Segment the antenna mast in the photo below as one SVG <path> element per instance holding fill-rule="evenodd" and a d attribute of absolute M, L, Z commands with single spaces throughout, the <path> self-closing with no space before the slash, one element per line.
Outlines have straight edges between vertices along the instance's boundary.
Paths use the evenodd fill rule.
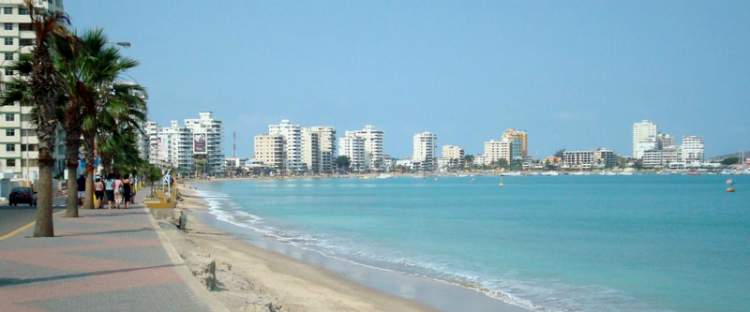
<path fill-rule="evenodd" d="M 236 153 L 236 131 L 233 131 L 233 157 L 237 158 Z"/>

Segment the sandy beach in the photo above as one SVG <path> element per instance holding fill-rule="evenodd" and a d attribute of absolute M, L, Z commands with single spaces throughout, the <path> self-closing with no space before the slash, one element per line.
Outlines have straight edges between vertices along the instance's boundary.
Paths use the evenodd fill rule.
<path fill-rule="evenodd" d="M 209 293 L 231 311 L 430 311 L 432 310 L 414 302 L 379 292 L 342 278 L 328 271 L 301 262 L 281 254 L 259 248 L 204 223 L 197 218 L 190 217 L 187 232 L 171 231 L 169 239 L 195 276 L 203 283 L 207 275 L 206 271 L 210 262 L 216 261 L 217 290 Z M 182 199 L 176 212 L 183 211 L 189 215 L 207 211 L 207 204 L 193 191 L 188 188 L 181 188 Z"/>

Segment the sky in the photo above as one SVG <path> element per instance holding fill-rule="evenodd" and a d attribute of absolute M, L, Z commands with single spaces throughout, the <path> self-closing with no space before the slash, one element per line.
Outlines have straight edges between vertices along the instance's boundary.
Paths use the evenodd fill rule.
<path fill-rule="evenodd" d="M 237 155 L 251 156 L 253 136 L 267 131 L 267 125 L 287 118 L 303 126 L 332 125 L 340 134 L 371 124 L 385 131 L 385 152 L 395 157 L 410 157 L 413 134 L 426 130 L 438 134 L 438 144 L 458 144 L 472 154 L 482 152 L 484 141 L 498 138 L 506 128 L 525 129 L 529 134 L 529 153 L 540 158 L 562 149 L 611 148 L 621 154 L 630 155 L 632 123 L 644 119 L 656 121 L 660 131 L 676 136 L 701 135 L 705 137 L 707 156 L 750 150 L 750 1 L 332 1 L 253 1 L 247 0 L 203 1 L 175 0 L 83 1 L 67 0 L 64 5 L 79 33 L 96 27 L 103 28 L 111 41 L 129 41 L 133 45 L 123 53 L 140 61 L 140 66 L 127 75 L 149 89 L 149 118 L 165 126 L 171 121 L 197 117 L 198 111 L 210 111 L 225 124 L 225 154 L 232 155 L 232 132 L 237 134 Z"/>

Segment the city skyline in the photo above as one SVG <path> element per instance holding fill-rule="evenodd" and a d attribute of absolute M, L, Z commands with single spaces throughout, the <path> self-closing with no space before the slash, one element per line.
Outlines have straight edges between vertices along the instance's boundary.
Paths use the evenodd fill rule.
<path fill-rule="evenodd" d="M 343 130 L 374 124 L 389 134 L 383 150 L 396 157 L 408 157 L 412 134 L 428 129 L 439 135 L 443 143 L 462 145 L 468 154 L 481 153 L 484 141 L 496 137 L 507 127 L 523 128 L 534 136 L 527 149 L 537 159 L 561 149 L 587 149 L 605 146 L 622 155 L 629 155 L 631 140 L 629 128 L 634 120 L 651 119 L 674 134 L 703 136 L 707 143 L 706 157 L 750 149 L 745 138 L 750 136 L 750 126 L 741 118 L 748 115 L 748 65 L 742 58 L 750 52 L 747 43 L 734 39 L 750 22 L 741 15 L 749 4 L 738 1 L 718 7 L 710 3 L 697 3 L 689 8 L 672 1 L 651 3 L 645 11 L 640 4 L 587 2 L 587 10 L 573 10 L 565 3 L 522 3 L 507 7 L 500 3 L 465 4 L 436 2 L 427 7 L 403 2 L 386 5 L 337 3 L 317 4 L 251 3 L 230 0 L 231 13 L 204 9 L 197 3 L 178 6 L 147 1 L 90 3 L 72 2 L 67 6 L 76 29 L 99 26 L 109 29 L 112 39 L 132 42 L 132 47 L 124 52 L 148 64 L 130 74 L 150 89 L 151 119 L 165 125 L 169 120 L 190 117 L 181 107 L 190 107 L 190 111 L 214 111 L 217 117 L 224 120 L 225 136 L 236 130 L 239 155 L 251 155 L 253 135 L 262 132 L 270 122 L 288 118 L 302 124 L 327 124 Z M 181 29 L 185 32 L 132 32 L 133 23 L 149 29 Z M 207 48 L 191 49 L 184 46 L 199 37 Z M 236 24 L 249 30 L 240 37 L 228 30 Z M 200 18 L 200 27 L 183 16 Z M 522 27 L 529 20 L 539 20 L 533 27 Z M 221 60 L 211 57 L 220 51 L 226 54 Z M 224 151 L 231 151 L 231 142 L 224 141 Z M 263 31 L 273 27 L 275 37 Z M 335 7 L 336 15 L 328 14 Z"/>

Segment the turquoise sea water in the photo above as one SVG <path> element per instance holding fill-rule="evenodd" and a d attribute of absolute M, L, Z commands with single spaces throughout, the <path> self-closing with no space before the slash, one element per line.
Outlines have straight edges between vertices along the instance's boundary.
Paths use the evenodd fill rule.
<path fill-rule="evenodd" d="M 498 188 L 498 177 L 442 177 L 437 180 L 412 178 L 372 179 L 311 179 L 219 182 L 199 185 L 212 204 L 212 213 L 222 220 L 291 244 L 362 263 L 450 281 L 478 289 L 501 300 L 542 311 L 750 311 L 750 176 L 736 177 L 737 193 L 725 193 L 724 176 L 644 176 L 548 176 L 504 177 L 504 188 Z"/>

